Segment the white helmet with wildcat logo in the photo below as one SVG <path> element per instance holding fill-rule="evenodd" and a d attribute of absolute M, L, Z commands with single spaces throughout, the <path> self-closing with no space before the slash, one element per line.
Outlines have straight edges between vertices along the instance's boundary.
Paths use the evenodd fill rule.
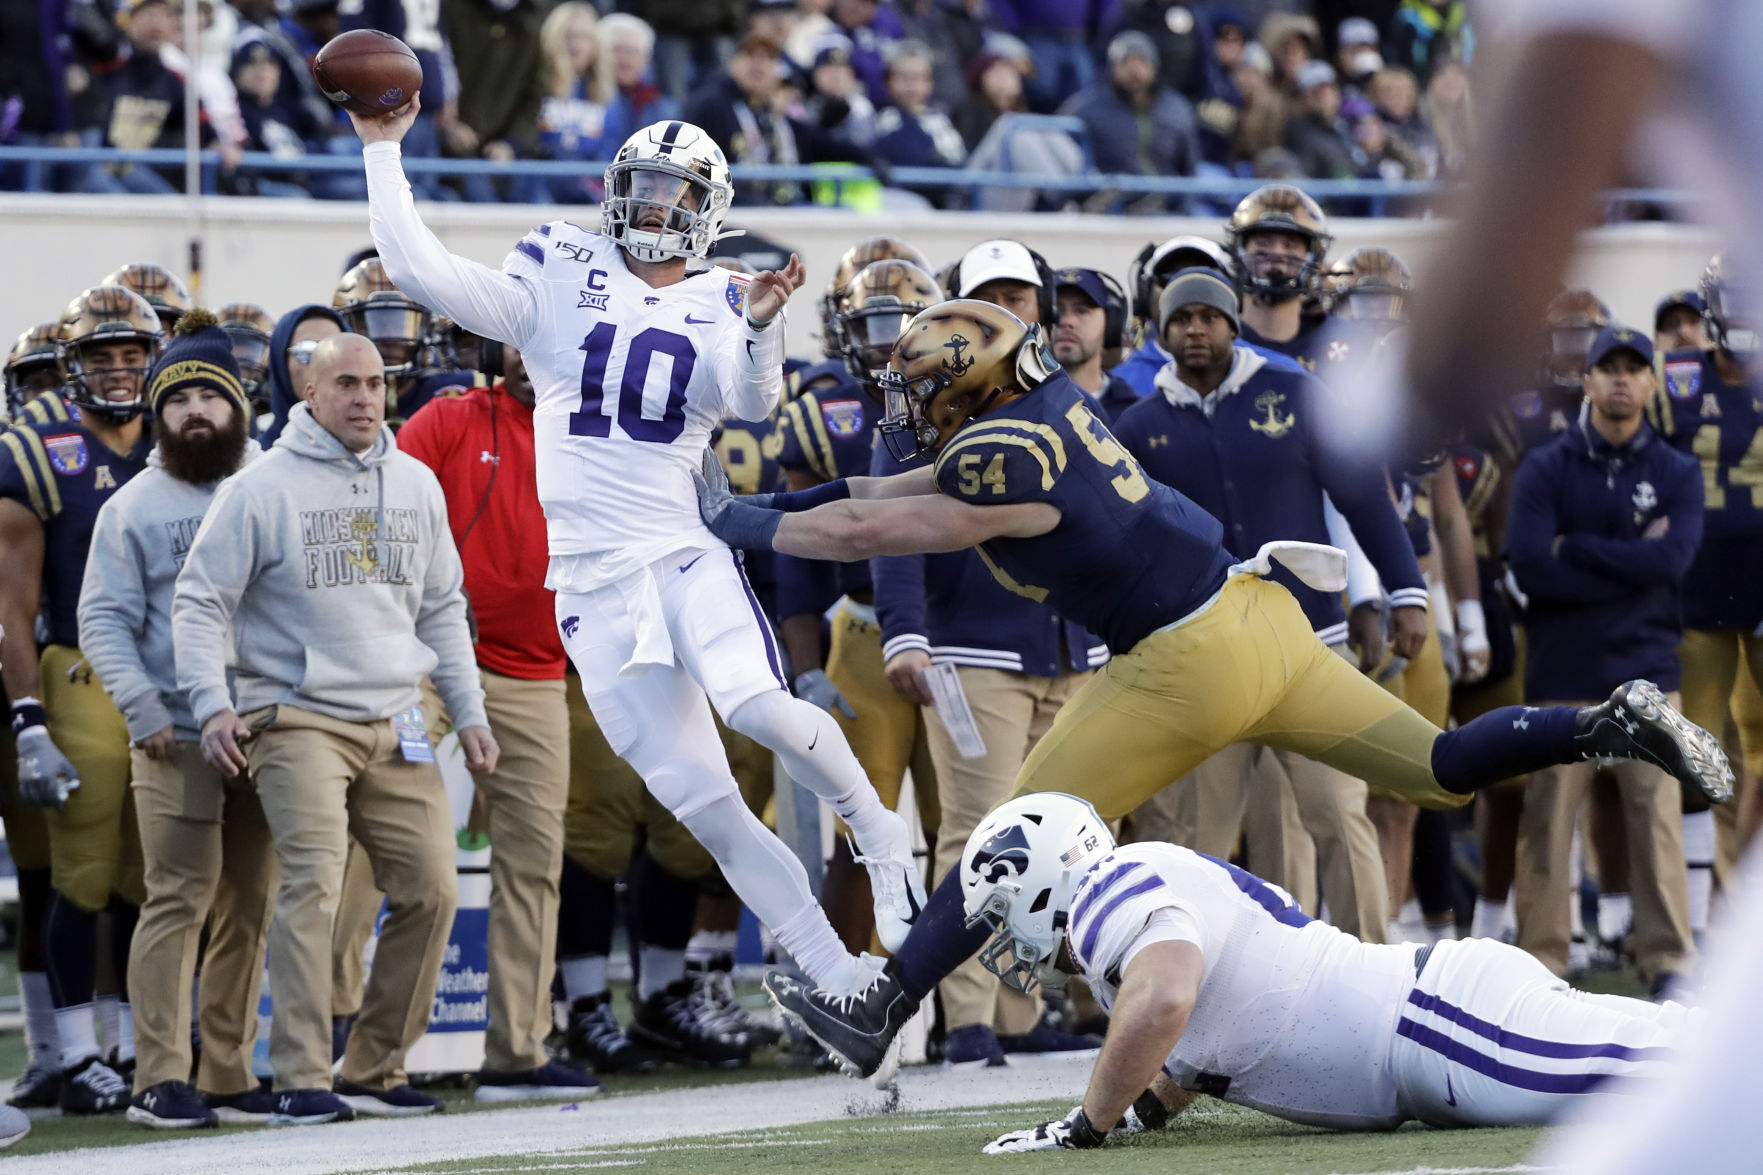
<path fill-rule="evenodd" d="M 1072 895 L 1088 870 L 1116 847 L 1108 827 L 1089 802 L 1064 793 L 1046 792 L 1024 795 L 999 806 L 979 824 L 963 849 L 960 879 L 967 925 L 986 921 L 997 933 L 980 953 L 981 963 L 1011 988 L 1027 993 L 1038 983 L 1063 988 L 1067 977 L 1055 967 L 1060 947 L 1065 938 Z"/>
<path fill-rule="evenodd" d="M 653 262 L 675 257 L 707 258 L 731 204 L 733 192 L 728 165 L 722 150 L 699 126 L 671 119 L 641 129 L 627 139 L 604 174 L 605 193 L 602 208 L 602 234 L 625 248 L 634 259 Z"/>

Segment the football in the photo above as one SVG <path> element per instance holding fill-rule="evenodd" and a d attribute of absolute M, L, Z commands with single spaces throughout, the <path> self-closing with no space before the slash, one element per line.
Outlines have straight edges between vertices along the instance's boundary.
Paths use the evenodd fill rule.
<path fill-rule="evenodd" d="M 418 92 L 423 80 L 421 65 L 412 50 L 398 38 L 372 29 L 347 31 L 324 44 L 312 63 L 313 78 L 327 98 L 356 114 L 371 118 L 385 115 L 405 105 Z"/>

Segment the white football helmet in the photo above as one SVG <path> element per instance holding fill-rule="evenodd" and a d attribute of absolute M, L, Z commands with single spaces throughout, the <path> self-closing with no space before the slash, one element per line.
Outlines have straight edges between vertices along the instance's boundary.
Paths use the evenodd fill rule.
<path fill-rule="evenodd" d="M 624 247 L 635 259 L 654 262 L 674 257 L 706 258 L 718 236 L 734 195 L 724 151 L 699 127 L 674 119 L 650 125 L 629 136 L 605 172 L 601 233 Z"/>
<path fill-rule="evenodd" d="M 1087 870 L 1116 847 L 1109 829 L 1089 802 L 1067 794 L 1050 792 L 1020 796 L 995 809 L 975 830 L 963 850 L 960 879 L 968 927 L 983 920 L 997 932 L 979 955 L 982 964 L 1011 988 L 1026 993 L 1038 983 L 1059 989 L 1068 977 L 1055 966 L 1065 936 L 1072 894 Z"/>

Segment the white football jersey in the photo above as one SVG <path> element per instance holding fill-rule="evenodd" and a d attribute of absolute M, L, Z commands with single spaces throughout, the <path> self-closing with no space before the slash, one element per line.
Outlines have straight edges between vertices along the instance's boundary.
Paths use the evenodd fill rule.
<path fill-rule="evenodd" d="M 541 226 L 520 240 L 504 262 L 503 272 L 533 283 L 538 295 L 531 337 L 517 343 L 536 394 L 534 418 L 537 486 L 546 520 L 556 588 L 580 591 L 611 581 L 676 549 L 722 546 L 701 524 L 693 483 L 713 431 L 728 413 L 739 350 L 745 345 L 746 276 L 715 267 L 657 289 L 630 273 L 615 242 L 563 220 Z"/>
<path fill-rule="evenodd" d="M 1073 895 L 1068 935 L 1071 953 L 1106 1011 L 1112 1008 L 1121 980 L 1121 967 L 1139 938 L 1192 941 L 1202 953 L 1203 973 L 1197 1000 L 1186 1029 L 1163 1068 L 1180 1085 L 1302 1122 L 1339 1127 L 1392 1126 L 1401 1120 L 1394 1077 L 1389 1070 L 1390 1045 L 1402 1000 L 1414 984 L 1413 947 L 1371 946 L 1302 913 L 1283 890 L 1220 860 L 1178 846 L 1151 842 L 1122 847 L 1095 865 Z"/>

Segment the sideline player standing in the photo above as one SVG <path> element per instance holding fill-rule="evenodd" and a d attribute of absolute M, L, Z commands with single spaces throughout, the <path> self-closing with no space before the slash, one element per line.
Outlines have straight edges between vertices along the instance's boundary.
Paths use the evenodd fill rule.
<path fill-rule="evenodd" d="M 419 219 L 400 162 L 400 143 L 420 108 L 419 99 L 397 113 L 354 123 L 364 142 L 372 236 L 397 287 L 471 331 L 518 348 L 534 383 L 538 491 L 546 516 L 557 621 L 598 723 L 615 751 L 641 773 L 648 787 L 716 858 L 729 882 L 803 968 L 828 990 L 860 990 L 874 971 L 845 951 L 813 897 L 802 865 L 741 801 L 705 697 L 731 727 L 776 751 L 788 773 L 826 799 L 853 830 L 863 862 L 871 868 L 881 941 L 898 946 L 923 899 L 905 823 L 882 806 L 831 715 L 788 694 L 776 641 L 734 554 L 702 526 L 690 484 L 721 418 L 764 419 L 774 409 L 781 388 L 781 334 L 774 322 L 804 278 L 800 260 L 750 279 L 716 268 L 687 276 L 686 258 L 708 256 L 733 195 L 723 154 L 699 128 L 674 120 L 631 135 L 608 169 L 600 235 L 561 220 L 541 226 L 518 242 L 499 272 L 448 253 Z"/>

